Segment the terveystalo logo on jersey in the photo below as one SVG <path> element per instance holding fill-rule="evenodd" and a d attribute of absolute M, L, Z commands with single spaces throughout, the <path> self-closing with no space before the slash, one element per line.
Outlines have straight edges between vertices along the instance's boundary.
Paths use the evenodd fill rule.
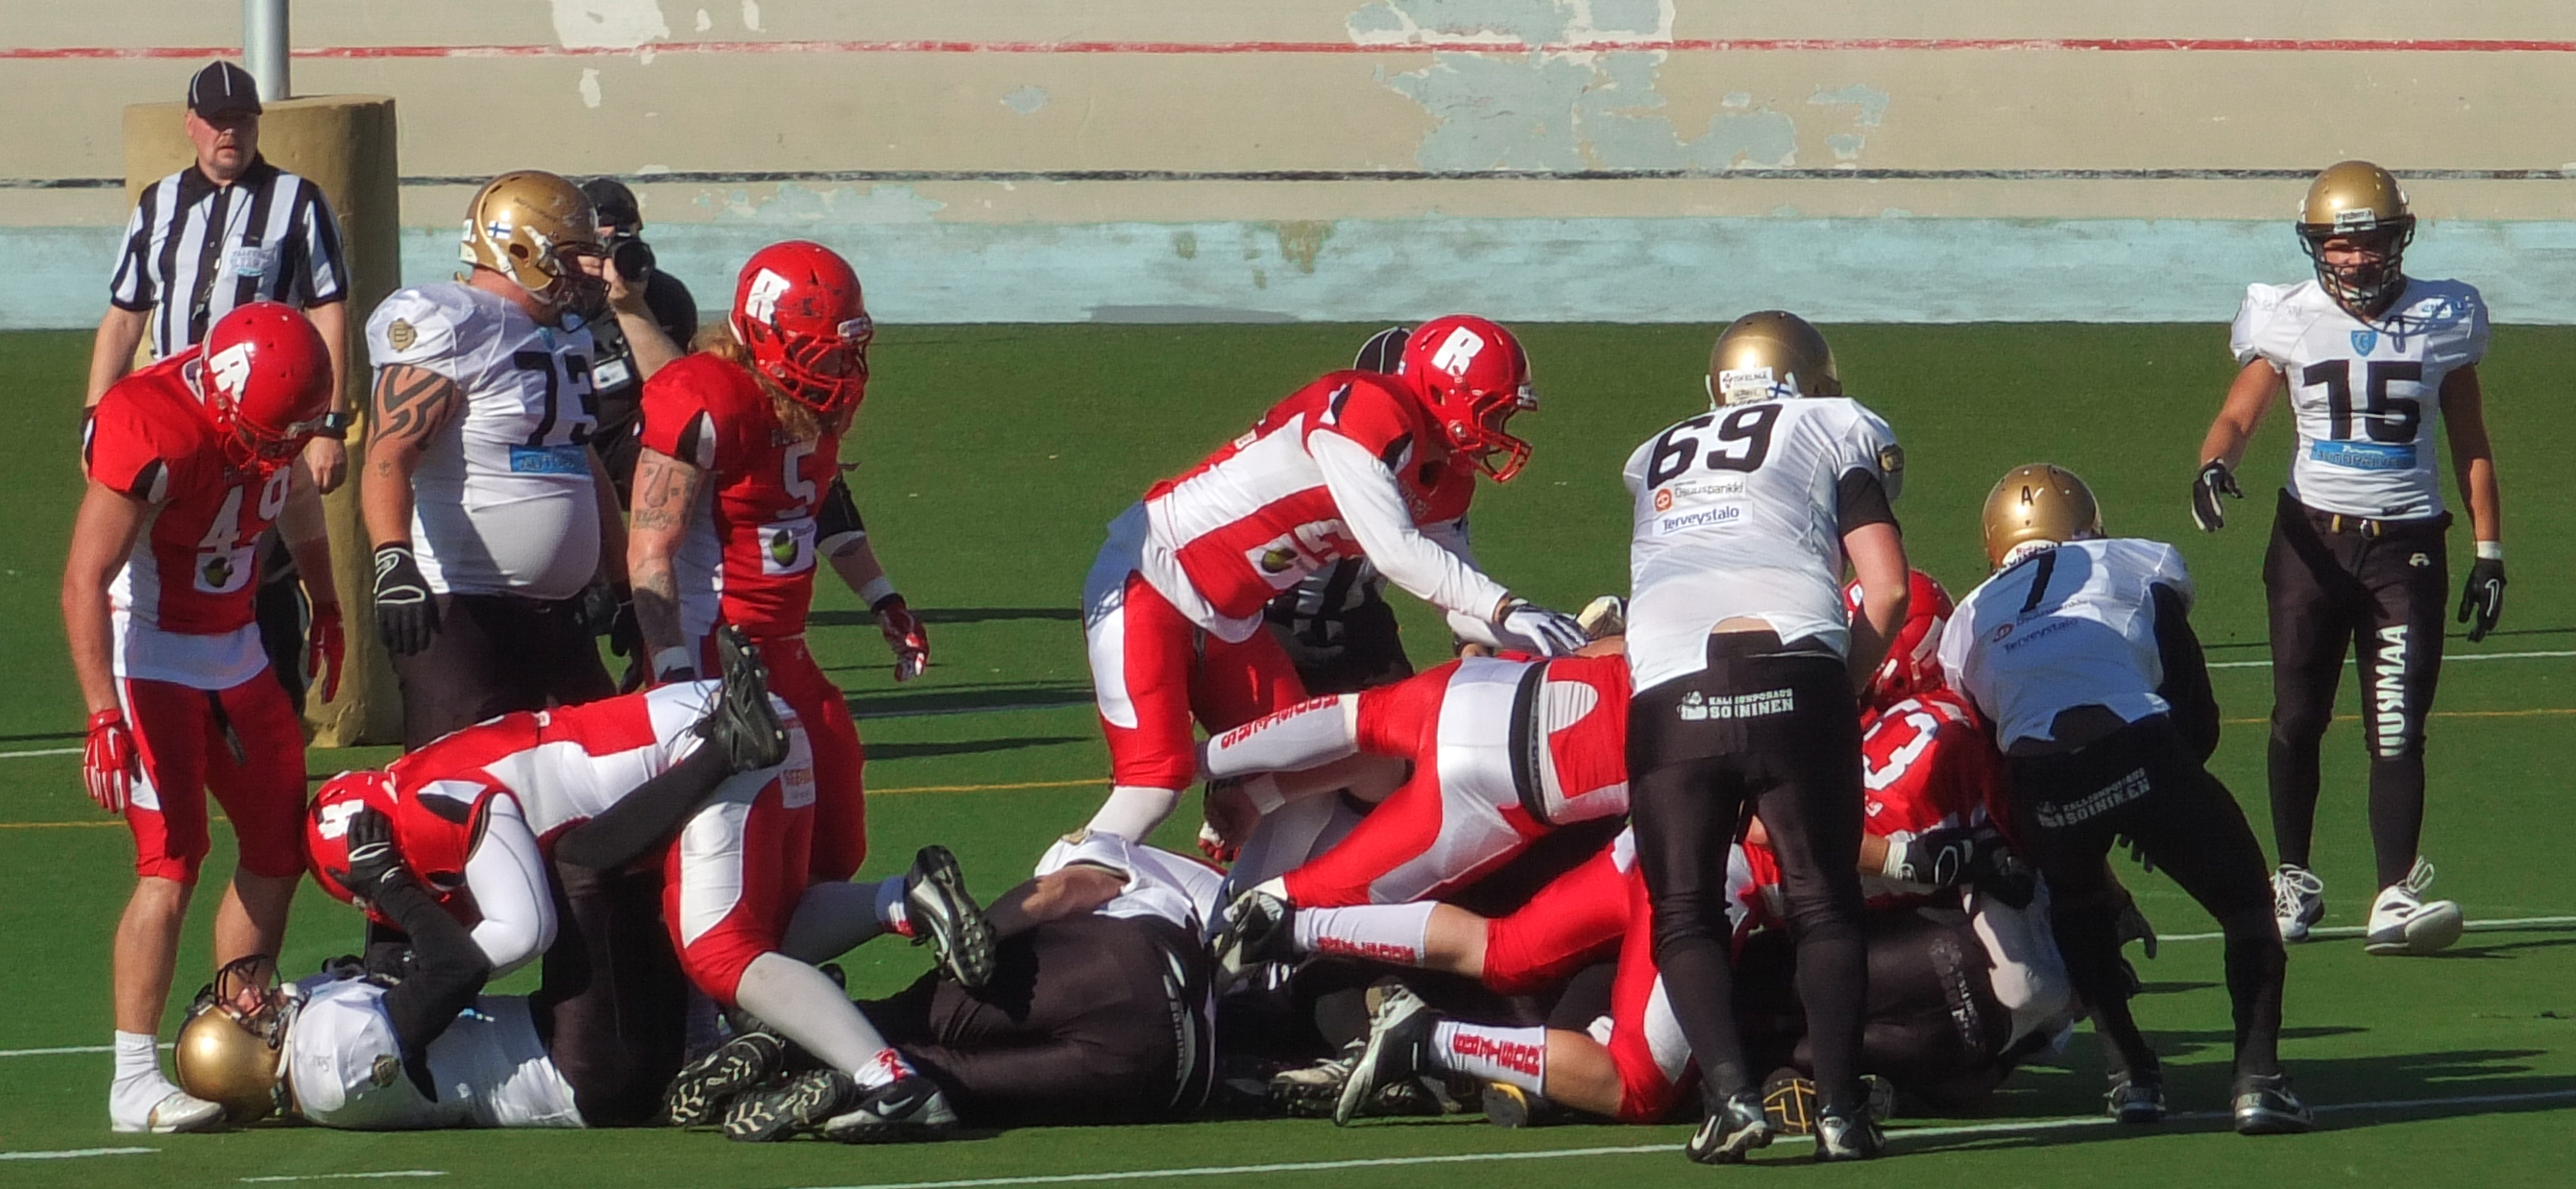
<path fill-rule="evenodd" d="M 2355 470 L 2412 470 L 2416 464 L 2416 452 L 2413 444 L 2395 445 L 2346 441 L 2319 441 L 2312 444 L 2310 455 L 2315 461 Z"/>
<path fill-rule="evenodd" d="M 1794 689 L 1782 688 L 1750 694 L 1705 698 L 1697 691 L 1689 691 L 1676 707 L 1677 717 L 1683 721 L 1740 720 L 1795 712 Z"/>
<path fill-rule="evenodd" d="M 562 476 L 589 474 L 589 455 L 585 447 L 577 442 L 547 446 L 510 446 L 509 451 L 510 472 L 517 474 L 557 475 Z"/>

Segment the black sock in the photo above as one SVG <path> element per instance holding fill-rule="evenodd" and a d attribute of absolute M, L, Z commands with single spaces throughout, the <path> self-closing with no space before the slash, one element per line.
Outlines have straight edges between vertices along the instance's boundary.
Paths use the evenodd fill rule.
<path fill-rule="evenodd" d="M 2225 971 L 2235 1025 L 2235 1070 L 2238 1075 L 2269 1075 L 2279 1073 L 2278 1045 L 2286 967 L 2285 949 L 2267 920 L 2258 933 L 2250 925 L 2225 943 Z"/>
<path fill-rule="evenodd" d="M 2421 752 L 2386 758 L 2374 757 L 2369 764 L 2369 813 L 2379 885 L 2383 888 L 2402 882 L 2411 872 L 2419 851 L 2425 796 L 2425 763 Z"/>
<path fill-rule="evenodd" d="M 2268 786 L 2278 862 L 2307 868 L 2310 864 L 2311 839 L 2321 783 L 2320 758 L 2321 740 L 2286 741 L 2276 729 L 2270 740 L 2267 755 Z"/>
<path fill-rule="evenodd" d="M 1808 929 L 1796 940 L 1797 987 L 1808 1024 L 1808 1037 L 1821 1111 L 1846 1116 L 1854 1116 L 1867 1107 L 1858 1067 L 1866 1019 L 1867 979 L 1866 949 L 1856 925 L 1835 922 Z"/>
<path fill-rule="evenodd" d="M 637 787 L 608 810 L 569 831 L 558 840 L 554 852 L 558 861 L 596 870 L 617 870 L 645 854 L 670 835 L 702 802 L 733 773 L 724 750 L 710 744 L 700 746 L 683 760 Z"/>
<path fill-rule="evenodd" d="M 1684 937 L 1658 938 L 1654 949 L 1670 995 L 1670 1006 L 1701 1068 L 1703 1100 L 1712 1115 L 1721 1109 L 1728 1098 L 1753 1089 L 1732 1005 L 1732 979 L 1726 943 L 1701 933 Z"/>

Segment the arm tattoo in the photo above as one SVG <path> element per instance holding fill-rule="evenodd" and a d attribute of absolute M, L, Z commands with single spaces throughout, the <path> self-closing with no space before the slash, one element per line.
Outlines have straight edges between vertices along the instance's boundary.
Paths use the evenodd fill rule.
<path fill-rule="evenodd" d="M 419 443 L 444 425 L 452 414 L 460 393 L 455 381 L 421 367 L 397 364 L 380 372 L 375 388 L 375 438 L 382 441 Z"/>
<path fill-rule="evenodd" d="M 633 531 L 638 533 L 675 532 L 683 526 L 704 482 L 704 473 L 693 466 L 647 450 L 638 463 L 631 514 Z"/>

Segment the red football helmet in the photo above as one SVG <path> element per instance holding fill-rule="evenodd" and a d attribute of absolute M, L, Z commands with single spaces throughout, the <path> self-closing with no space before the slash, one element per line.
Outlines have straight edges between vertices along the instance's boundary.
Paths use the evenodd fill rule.
<path fill-rule="evenodd" d="M 747 261 L 739 276 L 731 318 L 732 331 L 750 351 L 756 369 L 797 402 L 828 418 L 862 401 L 868 375 L 867 352 L 874 328 L 865 310 L 861 285 L 850 265 L 833 250 L 811 241 L 788 241 L 762 248 Z"/>
<path fill-rule="evenodd" d="M 267 471 L 294 459 L 320 427 L 331 393 L 331 356 L 320 334 L 302 313 L 280 302 L 262 301 L 239 306 L 214 323 L 200 349 L 199 384 L 209 414 L 235 464 Z"/>
<path fill-rule="evenodd" d="M 355 903 L 355 896 L 330 873 L 347 870 L 349 862 L 346 839 L 347 819 L 364 808 L 390 815 L 396 812 L 396 800 L 390 775 L 376 771 L 349 771 L 330 778 L 320 786 L 307 817 L 306 843 L 308 867 L 317 884 L 328 894 L 344 902 Z M 393 924 L 370 908 L 369 915 L 383 924 Z"/>
<path fill-rule="evenodd" d="M 1863 696 L 1864 707 L 1873 713 L 1917 694 L 1948 687 L 1937 657 L 1942 632 L 1954 610 L 1954 601 L 1937 580 L 1920 569 L 1911 570 L 1907 616 L 1881 665 L 1872 675 Z M 1847 608 L 1857 615 L 1863 598 L 1859 582 L 1848 583 L 1844 591 Z"/>
<path fill-rule="evenodd" d="M 1512 414 L 1537 407 L 1525 352 L 1509 331 L 1492 321 L 1472 315 L 1450 315 L 1431 320 L 1413 331 L 1405 343 L 1398 374 L 1408 379 L 1444 427 L 1454 447 L 1474 458 L 1479 468 L 1499 483 L 1517 474 L 1531 454 L 1529 445 L 1504 430 Z M 1499 466 L 1492 459 L 1497 452 L 1506 457 Z"/>

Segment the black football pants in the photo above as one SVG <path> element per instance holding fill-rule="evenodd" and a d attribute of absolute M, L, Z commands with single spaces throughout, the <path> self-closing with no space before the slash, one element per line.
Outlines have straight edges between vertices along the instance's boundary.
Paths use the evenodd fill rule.
<path fill-rule="evenodd" d="M 2145 718 L 2069 754 L 2009 757 L 2013 838 L 2049 884 L 2052 930 L 2077 993 L 2096 1009 L 2095 1019 L 2130 1071 L 2145 1074 L 2161 1068 L 2129 1014 L 2129 983 L 2121 965 L 2116 924 L 2122 901 L 2104 862 L 2116 835 L 2127 837 L 2217 920 L 2224 934 L 2226 978 L 2234 1014 L 2237 1073 L 2276 1073 L 2286 955 L 2271 913 L 2269 882 L 2260 846 L 2230 792 L 2203 768 L 2168 717 Z"/>
<path fill-rule="evenodd" d="M 529 1001 L 533 1020 L 588 1127 L 639 1126 L 652 1122 L 665 1090 L 682 1065 L 689 988 L 662 921 L 662 873 L 658 864 L 606 873 L 557 862 L 553 866 L 558 933 L 541 962 L 541 986 Z"/>
<path fill-rule="evenodd" d="M 1639 692 L 1631 702 L 1628 750 L 1633 826 L 1652 908 L 1654 948 L 1677 1018 L 1703 1072 L 1703 1098 L 1712 1108 L 1755 1086 L 1734 1014 L 1726 883 L 1729 850 L 1750 812 L 1762 819 L 1777 857 L 1822 1109 L 1854 1113 L 1865 1105 L 1858 1061 L 1867 988 L 1857 864 L 1863 797 L 1858 710 L 1843 660 L 1818 648 L 1785 649 L 1776 636 L 1766 632 L 1712 635 L 1704 671 Z"/>
<path fill-rule="evenodd" d="M 2450 595 L 2444 534 L 2449 515 L 2397 522 L 2339 518 L 2304 507 L 2282 492 L 2265 566 L 2275 698 L 2268 755 L 2268 782 L 2279 861 L 2309 867 L 2313 826 L 2320 789 L 2320 753 L 2346 654 L 2357 652 L 2365 747 L 2369 755 L 2369 810 L 2379 886 L 2403 881 L 2418 855 L 2425 799 L 2424 723 L 2435 695 L 2443 649 L 2444 614 Z"/>
<path fill-rule="evenodd" d="M 598 655 L 596 640 L 581 620 L 581 599 L 538 600 L 509 595 L 462 594 L 438 596 L 441 622 L 428 647 L 416 655 L 392 657 L 404 703 L 404 746 L 411 751 L 455 730 L 504 713 L 578 704 L 613 696 L 618 691 Z"/>

